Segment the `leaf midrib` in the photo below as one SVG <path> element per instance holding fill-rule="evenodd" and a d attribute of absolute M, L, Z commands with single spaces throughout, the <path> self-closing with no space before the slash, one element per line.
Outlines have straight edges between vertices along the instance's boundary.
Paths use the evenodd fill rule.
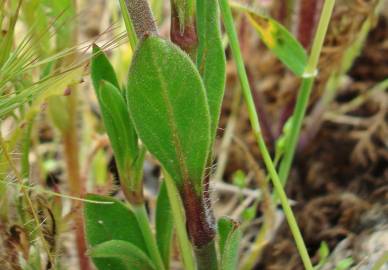
<path fill-rule="evenodd" d="M 151 49 L 150 52 L 152 65 L 154 65 L 157 72 L 157 76 L 161 86 L 163 101 L 167 106 L 166 107 L 168 116 L 167 121 L 169 126 L 172 131 L 172 138 L 175 146 L 174 149 L 176 155 L 178 159 L 178 162 L 183 183 L 184 182 L 189 180 L 189 175 L 187 167 L 183 153 L 182 145 L 178 135 L 176 123 L 170 99 L 169 98 L 166 84 L 164 81 L 164 77 L 161 71 L 160 66 L 155 63 L 155 57 L 153 49 Z"/>

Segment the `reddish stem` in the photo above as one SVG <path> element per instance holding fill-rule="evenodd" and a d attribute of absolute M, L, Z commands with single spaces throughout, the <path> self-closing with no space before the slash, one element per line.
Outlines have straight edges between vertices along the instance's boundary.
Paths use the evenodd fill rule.
<path fill-rule="evenodd" d="M 176 44 L 184 51 L 192 57 L 194 56 L 197 48 L 198 43 L 198 39 L 196 31 L 195 15 L 186 22 L 183 22 L 185 26 L 181 30 L 181 24 L 180 19 L 177 12 L 177 8 L 173 1 L 171 1 L 171 20 L 170 37 L 172 42 Z"/>
<path fill-rule="evenodd" d="M 189 183 L 185 183 L 181 192 L 184 207 L 187 219 L 187 228 L 191 241 L 196 248 L 200 248 L 210 243 L 214 239 L 215 235 L 215 227 L 213 223 L 214 218 L 212 218 L 208 208 L 207 202 L 204 201 L 204 197 L 198 195 L 195 191 L 193 186 Z"/>
<path fill-rule="evenodd" d="M 297 36 L 302 45 L 307 49 L 309 48 L 312 40 L 313 36 L 319 17 L 320 11 L 322 7 L 323 1 L 321 0 L 301 0 L 299 6 L 299 11 L 297 31 Z"/>
<path fill-rule="evenodd" d="M 64 144 L 65 158 L 67 166 L 69 185 L 71 196 L 82 197 L 84 188 L 80 174 L 78 150 L 78 137 L 76 116 L 77 98 L 75 91 L 72 91 L 72 94 L 68 98 L 68 102 L 69 124 L 68 128 L 64 134 Z M 84 228 L 83 224 L 82 209 L 76 213 L 74 222 L 75 228 L 76 243 L 80 269 L 85 270 L 92 270 L 89 259 L 86 255 L 87 248 L 86 244 Z M 83 206 L 79 201 L 74 202 L 74 208 L 79 209 Z"/>

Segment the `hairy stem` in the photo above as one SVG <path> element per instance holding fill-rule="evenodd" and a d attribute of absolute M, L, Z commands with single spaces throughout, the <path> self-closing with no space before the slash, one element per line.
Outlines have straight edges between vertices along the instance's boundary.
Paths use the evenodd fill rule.
<path fill-rule="evenodd" d="M 80 174 L 78 144 L 77 119 L 77 97 L 74 85 L 72 93 L 68 98 L 67 105 L 69 120 L 69 126 L 63 134 L 65 158 L 67 168 L 69 185 L 70 195 L 76 197 L 82 197 L 83 189 L 83 183 Z M 78 211 L 74 218 L 75 232 L 80 269 L 91 270 L 90 261 L 86 255 L 87 245 L 86 247 L 85 235 L 81 211 Z M 80 209 L 82 205 L 79 201 L 75 201 L 72 208 Z"/>
<path fill-rule="evenodd" d="M 137 38 L 134 27 L 132 22 L 125 4 L 125 0 L 119 0 L 121 12 L 122 12 L 122 16 L 124 21 L 128 36 L 129 41 L 131 46 L 132 52 L 135 48 L 137 43 Z"/>
<path fill-rule="evenodd" d="M 210 202 L 206 200 L 207 196 L 198 196 L 193 186 L 189 183 L 184 183 L 181 191 L 181 195 L 186 215 L 186 224 L 189 235 L 194 248 L 198 266 L 199 269 L 209 269 L 207 270 L 217 269 L 218 266 L 217 261 L 217 256 L 215 250 L 215 243 L 214 241 L 216 232 L 215 230 L 214 219 L 211 213 Z M 204 193 L 208 192 L 206 182 L 205 185 L 205 189 Z"/>
<path fill-rule="evenodd" d="M 157 28 L 149 5 L 147 0 L 126 0 L 126 4 L 128 12 L 132 21 L 132 24 L 138 38 L 141 39 L 145 36 L 152 34 L 158 34 Z"/>

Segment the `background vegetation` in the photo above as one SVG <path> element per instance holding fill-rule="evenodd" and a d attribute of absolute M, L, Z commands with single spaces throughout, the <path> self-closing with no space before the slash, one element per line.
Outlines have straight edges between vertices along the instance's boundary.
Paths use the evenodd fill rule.
<path fill-rule="evenodd" d="M 201 261 L 213 248 L 201 252 L 202 244 L 188 223 L 188 236 L 178 194 L 186 194 L 184 178 L 175 163 L 169 166 L 170 152 L 167 157 L 157 153 L 171 150 L 177 145 L 168 140 L 158 142 L 146 132 L 150 127 L 167 137 L 175 137 L 172 129 L 163 130 L 163 121 L 152 121 L 152 107 L 163 108 L 162 99 L 154 98 L 147 104 L 140 93 L 147 78 L 177 76 L 166 81 L 171 96 L 181 95 L 180 111 L 195 105 L 196 110 L 177 119 L 178 136 L 190 135 L 191 144 L 182 145 L 194 190 L 206 204 L 210 204 L 218 223 L 217 237 L 203 224 L 211 243 L 216 238 L 220 269 L 309 269 L 310 259 L 315 269 L 385 269 L 388 249 L 387 92 L 388 23 L 387 0 L 336 0 L 333 11 L 323 9 L 324 1 L 299 0 L 283 1 L 197 1 L 197 5 L 189 6 L 196 1 L 149 1 L 157 29 L 149 28 L 146 36 L 156 33 L 178 45 L 185 53 L 157 38 L 143 44 L 132 64 L 134 49 L 141 38 L 134 14 L 126 14 L 124 1 L 83 0 L 0 0 L 0 256 L 0 269 L 94 269 L 95 265 L 101 269 L 147 269 L 194 269 L 194 260 L 205 268 L 218 267 Z M 318 28 L 319 18 L 329 19 L 328 30 Z M 170 59 L 149 53 L 160 48 Z M 136 247 L 124 241 L 109 243 L 108 239 L 132 240 Z M 98 224 L 104 224 L 115 231 L 102 231 Z M 135 254 L 136 261 L 118 254 Z M 192 95 L 191 89 L 202 89 L 200 95 Z M 137 140 L 137 135 L 144 142 L 151 154 Z M 193 201 L 184 201 L 185 211 Z M 214 93 L 205 93 L 205 89 L 216 89 Z M 295 214 L 295 223 L 287 200 Z M 219 74 L 226 73 L 226 82 Z M 127 91 L 126 84 L 135 86 Z M 221 27 L 214 27 L 219 20 Z M 278 191 L 285 186 L 285 193 Z"/>

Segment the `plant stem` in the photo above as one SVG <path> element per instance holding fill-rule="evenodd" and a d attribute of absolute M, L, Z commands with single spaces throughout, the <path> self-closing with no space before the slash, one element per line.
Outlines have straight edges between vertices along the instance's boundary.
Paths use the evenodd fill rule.
<path fill-rule="evenodd" d="M 193 255 L 192 250 L 191 244 L 188 237 L 185 224 L 185 220 L 182 203 L 180 197 L 173 181 L 166 171 L 164 171 L 164 175 L 168 196 L 172 212 L 179 243 L 184 269 L 189 270 L 195 270 L 195 263 Z"/>
<path fill-rule="evenodd" d="M 317 18 L 320 12 L 320 7 L 321 9 L 323 0 L 301 0 L 299 3 L 298 19 L 297 26 L 297 37 L 298 39 L 305 49 L 307 49 L 310 47 L 317 21 Z"/>
<path fill-rule="evenodd" d="M 161 270 L 165 270 L 164 264 L 156 244 L 155 238 L 150 228 L 150 224 L 146 210 L 144 204 L 139 204 L 141 205 L 133 205 L 132 207 L 138 222 L 141 230 L 149 253 L 151 258 L 155 264 L 156 268 Z"/>
<path fill-rule="evenodd" d="M 69 185 L 70 195 L 76 197 L 81 197 L 83 192 L 83 182 L 80 175 L 78 144 L 77 119 L 77 95 L 76 86 L 72 85 L 72 94 L 68 96 L 67 105 L 67 109 L 69 120 L 67 129 L 63 134 L 65 158 L 67 168 Z M 76 241 L 77 245 L 77 250 L 79 261 L 80 269 L 84 269 L 86 270 L 91 269 L 89 259 L 86 255 L 87 245 L 86 247 L 85 236 L 83 221 L 81 210 L 75 216 L 74 220 Z M 82 204 L 78 201 L 72 203 L 75 209 L 82 207 Z"/>
<path fill-rule="evenodd" d="M 145 35 L 156 34 L 158 33 L 152 13 L 149 5 L 147 0 L 126 0 L 126 6 L 132 22 L 133 28 L 135 31 L 138 39 L 142 39 Z"/>
<path fill-rule="evenodd" d="M 137 43 L 137 39 L 133 24 L 129 16 L 129 14 L 125 4 L 125 0 L 119 0 L 121 10 L 123 19 L 124 21 L 128 36 L 132 51 L 135 49 Z"/>
<path fill-rule="evenodd" d="M 67 170 L 68 182 L 70 193 L 71 196 L 78 197 L 82 197 L 84 190 L 84 183 L 80 173 L 79 147 L 78 118 L 79 120 L 78 111 L 78 99 L 77 84 L 67 85 L 71 90 L 71 94 L 67 97 L 66 108 L 68 115 L 68 122 L 65 130 L 61 130 L 63 138 L 64 153 Z M 72 205 L 73 208 L 78 210 L 75 215 L 73 223 L 75 227 L 74 231 L 78 258 L 80 269 L 89 270 L 92 268 L 89 258 L 86 254 L 87 249 L 84 225 L 82 211 L 83 204 L 76 200 Z M 69 44 L 77 44 L 78 38 L 78 27 L 75 25 L 69 37 Z M 76 52 L 70 54 L 66 57 L 65 61 L 72 64 L 78 56 Z M 77 8 L 77 0 L 72 0 L 72 9 L 76 14 Z"/>
<path fill-rule="evenodd" d="M 198 40 L 196 28 L 196 23 L 195 2 L 192 0 L 186 1 L 188 0 L 170 0 L 171 6 L 171 17 L 170 38 L 172 42 L 176 44 L 191 57 L 194 63 L 196 62 L 196 55 L 198 44 Z"/>
<path fill-rule="evenodd" d="M 301 132 L 298 145 L 296 147 L 298 151 L 302 152 L 309 143 L 313 141 L 321 126 L 324 121 L 323 117 L 328 107 L 335 98 L 342 77 L 348 72 L 355 60 L 360 54 L 366 39 L 372 27 L 374 21 L 379 11 L 379 4 L 378 4 L 372 8 L 373 13 L 368 15 L 360 30 L 355 37 L 347 42 L 347 47 L 343 52 L 341 59 L 341 64 L 332 71 L 330 76 L 326 82 L 323 95 L 310 113 L 309 121 Z M 365 98 L 361 95 L 350 103 L 356 102 L 360 99 Z M 347 107 L 341 106 L 342 110 Z M 381 4 L 385 1 L 378 1 Z M 372 92 L 367 91 L 368 95 Z"/>
<path fill-rule="evenodd" d="M 201 194 L 197 194 L 196 190 L 188 180 L 182 185 L 180 190 L 179 190 L 186 216 L 186 225 L 190 240 L 193 246 L 197 261 L 197 265 L 198 269 L 205 269 L 210 270 L 218 268 L 217 261 L 217 255 L 215 251 L 215 244 L 214 240 L 216 235 L 216 228 L 209 197 L 209 177 L 205 176 L 203 183 L 203 190 Z"/>
<path fill-rule="evenodd" d="M 311 52 L 305 71 L 305 76 L 302 81 L 300 88 L 293 115 L 291 129 L 287 139 L 287 146 L 285 150 L 284 157 L 280 165 L 279 174 L 283 187 L 284 186 L 288 177 L 300 133 L 301 128 L 308 104 L 309 99 L 316 74 L 315 75 L 324 40 L 330 20 L 333 9 L 334 8 L 335 0 L 326 0 L 324 4 L 317 31 L 313 43 Z"/>
<path fill-rule="evenodd" d="M 313 43 L 312 48 L 305 72 L 305 73 L 310 74 L 314 73 L 316 70 L 323 45 L 326 34 L 335 3 L 335 0 L 325 0 L 325 1 L 320 19 L 315 37 Z"/>
<path fill-rule="evenodd" d="M 200 248 L 194 248 L 197 260 L 197 269 L 200 270 L 214 270 L 218 269 L 218 265 L 217 254 L 215 246 L 215 243 L 214 238 L 212 241 L 205 245 Z"/>
<path fill-rule="evenodd" d="M 253 132 L 257 140 L 258 146 L 272 181 L 275 189 L 279 196 L 285 215 L 298 249 L 300 255 L 306 270 L 312 270 L 313 268 L 304 242 L 288 200 L 276 171 L 268 150 L 262 136 L 258 117 L 253 100 L 248 80 L 243 61 L 236 32 L 234 26 L 231 10 L 228 4 L 227 0 L 219 0 L 220 7 L 222 16 L 224 21 L 224 25 L 229 38 L 231 48 L 237 69 L 245 100 L 247 104 L 249 118 L 252 126 Z"/>

